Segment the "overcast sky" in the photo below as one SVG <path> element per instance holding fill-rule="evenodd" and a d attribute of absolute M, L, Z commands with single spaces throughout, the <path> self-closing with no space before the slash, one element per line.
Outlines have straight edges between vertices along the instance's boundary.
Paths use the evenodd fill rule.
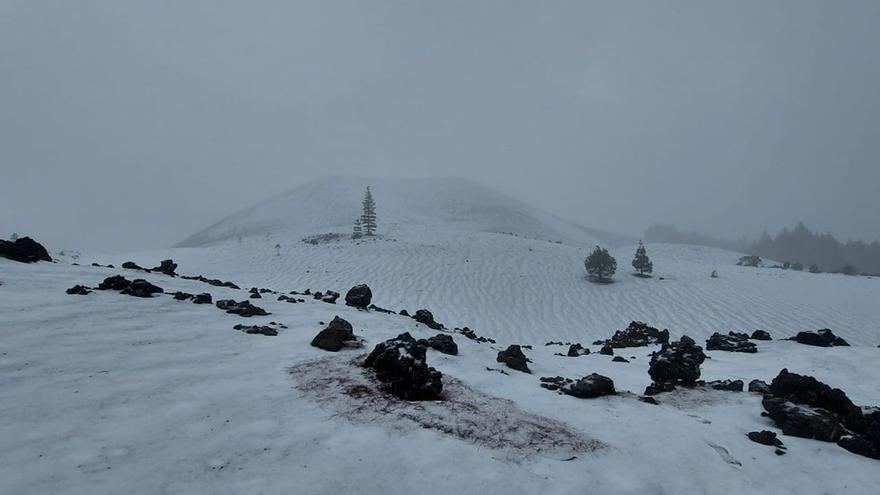
<path fill-rule="evenodd" d="M 169 246 L 231 212 L 328 173 L 401 177 L 466 176 L 588 226 L 635 234 L 660 220 L 718 235 L 755 235 L 800 221 L 844 237 L 880 239 L 880 1 L 508 1 L 157 1 L 78 1 L 0 0 L 0 236 L 15 231 L 33 234 L 54 247 L 121 250 Z"/>

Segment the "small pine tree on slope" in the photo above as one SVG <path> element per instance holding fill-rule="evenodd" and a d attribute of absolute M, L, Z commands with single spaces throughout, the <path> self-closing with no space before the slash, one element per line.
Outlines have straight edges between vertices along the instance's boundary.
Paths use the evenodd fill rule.
<path fill-rule="evenodd" d="M 369 186 L 368 186 L 362 203 L 363 211 L 362 215 L 360 219 L 364 235 L 369 236 L 374 236 L 377 227 L 376 222 L 376 218 L 375 203 Z"/>
<path fill-rule="evenodd" d="M 633 260 L 632 265 L 637 272 L 639 276 L 647 276 L 653 272 L 653 264 L 647 255 L 646 250 L 642 242 L 640 241 Z"/>
<path fill-rule="evenodd" d="M 596 246 L 593 252 L 585 259 L 585 267 L 590 277 L 599 282 L 609 282 L 616 271 L 617 265 L 616 261 L 606 249 Z"/>
<path fill-rule="evenodd" d="M 355 222 L 353 227 L 352 238 L 355 239 L 361 238 L 363 234 L 362 229 L 362 223 L 360 218 L 358 218 Z"/>

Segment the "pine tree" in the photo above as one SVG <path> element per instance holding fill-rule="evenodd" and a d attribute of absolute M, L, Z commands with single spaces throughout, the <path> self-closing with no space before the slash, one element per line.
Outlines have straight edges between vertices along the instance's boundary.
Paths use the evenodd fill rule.
<path fill-rule="evenodd" d="M 585 267 L 589 275 L 598 282 L 609 282 L 616 271 L 617 265 L 616 261 L 609 253 L 606 249 L 596 246 L 595 250 L 585 259 Z"/>
<path fill-rule="evenodd" d="M 359 218 L 355 220 L 353 228 L 352 237 L 354 239 L 358 239 L 362 237 L 363 236 L 362 223 L 361 219 Z"/>
<path fill-rule="evenodd" d="M 363 208 L 363 212 L 360 220 L 364 235 L 369 236 L 374 236 L 377 227 L 376 222 L 376 217 L 375 204 L 369 185 L 366 189 L 365 197 L 362 203 Z"/>
<path fill-rule="evenodd" d="M 642 242 L 640 241 L 633 260 L 632 265 L 637 272 L 639 276 L 646 276 L 646 274 L 651 274 L 653 270 L 653 265 L 646 253 L 646 250 Z"/>

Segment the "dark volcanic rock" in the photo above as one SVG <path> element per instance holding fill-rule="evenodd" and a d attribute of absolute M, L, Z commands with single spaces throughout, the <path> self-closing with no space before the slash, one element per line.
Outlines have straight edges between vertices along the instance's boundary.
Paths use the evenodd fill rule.
<path fill-rule="evenodd" d="M 251 292 L 248 296 L 252 299 L 261 299 L 262 297 L 262 295 L 258 292 Z"/>
<path fill-rule="evenodd" d="M 606 355 L 613 355 L 614 353 L 613 347 L 609 344 L 607 343 L 599 350 L 599 354 Z"/>
<path fill-rule="evenodd" d="M 761 380 L 755 379 L 750 382 L 748 386 L 748 391 L 751 392 L 765 394 L 770 394 L 770 386 L 765 382 Z"/>
<path fill-rule="evenodd" d="M 753 340 L 757 340 L 768 341 L 772 339 L 768 331 L 762 330 L 755 330 L 752 334 L 750 338 Z"/>
<path fill-rule="evenodd" d="M 568 357 L 577 357 L 590 354 L 590 350 L 588 348 L 584 348 L 580 343 L 570 344 L 567 354 Z"/>
<path fill-rule="evenodd" d="M 432 313 L 428 310 L 424 309 L 416 310 L 416 313 L 411 317 L 418 322 L 423 324 L 434 330 L 439 330 L 443 329 L 443 325 L 435 321 Z"/>
<path fill-rule="evenodd" d="M 345 304 L 349 306 L 360 308 L 367 308 L 371 305 L 372 294 L 371 289 L 365 284 L 361 284 L 351 288 L 346 294 L 345 299 Z"/>
<path fill-rule="evenodd" d="M 561 377 L 540 377 L 541 387 L 579 398 L 587 399 L 616 394 L 613 381 L 609 378 L 605 376 L 593 373 L 576 381 Z"/>
<path fill-rule="evenodd" d="M 70 295 L 86 295 L 91 293 L 91 290 L 81 285 L 76 285 L 66 290 L 66 293 Z"/>
<path fill-rule="evenodd" d="M 328 290 L 321 299 L 324 302 L 332 304 L 335 304 L 337 300 L 340 296 L 340 294 L 334 291 L 330 291 Z"/>
<path fill-rule="evenodd" d="M 649 374 L 655 384 L 672 383 L 693 384 L 700 376 L 700 366 L 706 358 L 701 347 L 696 345 L 692 339 L 683 335 L 679 341 L 664 345 L 660 350 L 653 353 L 649 366 Z"/>
<path fill-rule="evenodd" d="M 150 271 L 159 272 L 172 277 L 176 276 L 175 271 L 178 265 L 170 259 L 167 259 L 160 262 L 160 266 L 154 268 Z"/>
<path fill-rule="evenodd" d="M 136 270 L 147 271 L 146 269 L 131 261 L 126 261 L 120 266 L 124 269 L 131 269 Z"/>
<path fill-rule="evenodd" d="M 340 317 L 336 316 L 325 329 L 318 333 L 311 342 L 311 345 L 328 351 L 336 352 L 347 346 L 349 342 L 356 342 L 357 340 L 353 333 L 353 328 L 351 324 Z"/>
<path fill-rule="evenodd" d="M 409 317 L 410 315 L 406 309 L 402 309 L 398 314 L 402 316 L 404 316 Z"/>
<path fill-rule="evenodd" d="M 510 345 L 507 349 L 498 353 L 496 361 L 504 363 L 510 368 L 527 373 L 531 373 L 527 364 L 528 360 L 523 353 L 519 345 Z"/>
<path fill-rule="evenodd" d="M 239 286 L 231 282 L 227 281 L 223 281 L 215 279 L 209 279 L 203 276 L 199 275 L 200 276 L 181 276 L 181 278 L 189 280 L 196 280 L 213 286 L 220 287 L 225 287 L 234 289 L 239 290 L 240 288 Z"/>
<path fill-rule="evenodd" d="M 195 304 L 212 304 L 212 295 L 209 293 L 202 293 L 194 296 L 192 302 Z"/>
<path fill-rule="evenodd" d="M 98 285 L 98 290 L 112 290 L 121 291 L 129 287 L 132 282 L 120 275 L 115 276 L 108 277 Z"/>
<path fill-rule="evenodd" d="M 394 314 L 394 312 L 395 311 L 384 308 L 377 306 L 374 304 L 370 304 L 369 308 L 368 309 L 382 313 L 389 314 Z"/>
<path fill-rule="evenodd" d="M 739 392 L 742 392 L 744 389 L 744 382 L 741 380 L 717 380 L 706 383 L 706 386 L 716 390 Z"/>
<path fill-rule="evenodd" d="M 452 337 L 449 335 L 443 334 L 439 334 L 426 340 L 425 339 L 423 344 L 442 353 L 450 355 L 458 355 L 458 348 Z M 423 343 L 422 339 L 418 342 Z"/>
<path fill-rule="evenodd" d="M 821 329 L 815 332 L 800 332 L 794 337 L 790 339 L 803 344 L 822 347 L 841 346 L 849 346 L 849 344 L 843 339 L 837 336 L 829 329 Z"/>
<path fill-rule="evenodd" d="M 39 243 L 29 237 L 22 237 L 12 241 L 0 240 L 0 257 L 23 263 L 32 263 L 40 261 L 47 261 L 51 263 L 52 259 L 45 248 Z"/>
<path fill-rule="evenodd" d="M 603 341 L 596 341 L 593 345 L 609 345 L 614 348 L 637 347 L 641 347 L 650 345 L 665 344 L 669 343 L 669 334 L 668 330 L 659 330 L 644 323 L 634 321 L 624 330 L 617 331 L 610 339 Z"/>
<path fill-rule="evenodd" d="M 408 333 L 403 333 L 397 337 L 378 344 L 368 356 L 363 365 L 374 370 L 378 379 L 387 385 L 391 393 L 404 400 L 434 400 L 441 399 L 442 387 L 442 374 L 433 368 L 428 366 L 426 360 L 426 347 L 418 342 Z"/>
<path fill-rule="evenodd" d="M 146 298 L 150 297 L 154 294 L 163 293 L 163 289 L 143 279 L 134 279 L 129 285 L 129 286 L 121 291 L 122 294 L 130 295 L 136 297 Z"/>
<path fill-rule="evenodd" d="M 237 302 L 228 298 L 227 300 L 218 300 L 216 303 L 216 307 L 230 314 L 236 314 L 243 317 L 260 316 L 265 316 L 270 314 L 260 307 L 252 305 L 248 300 Z"/>
<path fill-rule="evenodd" d="M 618 362 L 629 363 L 629 360 L 621 356 L 615 356 L 612 360 L 612 362 Z"/>
<path fill-rule="evenodd" d="M 277 336 L 278 334 L 277 330 L 271 327 L 267 326 L 257 326 L 235 325 L 233 329 L 242 331 L 248 334 L 257 334 L 267 336 Z"/>
<path fill-rule="evenodd" d="M 748 335 L 743 333 L 729 332 L 727 336 L 716 332 L 706 342 L 706 350 L 715 350 L 733 352 L 755 353 L 758 350 L 756 345 L 750 341 Z"/>
<path fill-rule="evenodd" d="M 193 295 L 189 293 L 178 291 L 173 294 L 173 298 L 176 300 L 184 301 L 185 300 L 189 300 L 193 299 Z"/>
<path fill-rule="evenodd" d="M 467 327 L 465 327 L 460 329 L 456 328 L 455 331 L 461 334 L 467 338 L 474 341 L 481 343 L 497 343 L 494 339 L 477 335 L 473 330 Z"/>
<path fill-rule="evenodd" d="M 782 430 L 784 434 L 836 443 L 848 451 L 873 458 L 880 458 L 880 414 L 876 411 L 866 414 L 847 397 L 841 389 L 832 388 L 812 377 L 791 373 L 784 369 L 770 384 L 770 393 L 764 396 L 762 404 L 768 415 Z"/>
<path fill-rule="evenodd" d="M 747 433 L 747 437 L 752 441 L 760 444 L 769 446 L 780 447 L 784 445 L 777 437 L 776 433 L 771 431 L 765 430 L 760 431 L 755 431 Z"/>

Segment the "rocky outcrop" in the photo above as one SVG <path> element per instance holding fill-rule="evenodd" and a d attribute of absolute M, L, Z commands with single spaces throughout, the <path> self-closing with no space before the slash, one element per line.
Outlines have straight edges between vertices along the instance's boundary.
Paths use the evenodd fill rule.
<path fill-rule="evenodd" d="M 22 237 L 12 241 L 0 240 L 0 257 L 23 263 L 34 263 L 40 261 L 46 261 L 51 262 L 52 260 L 45 247 L 36 241 L 29 237 Z"/>
<path fill-rule="evenodd" d="M 588 348 L 584 348 L 580 343 L 570 344 L 567 354 L 568 357 L 577 357 L 590 354 L 590 350 Z"/>
<path fill-rule="evenodd" d="M 458 355 L 458 348 L 452 337 L 446 334 L 438 334 L 438 335 L 431 337 L 426 340 L 423 339 L 419 341 L 421 344 L 445 354 L 452 355 Z"/>
<path fill-rule="evenodd" d="M 420 309 L 411 317 L 416 321 L 425 325 L 434 330 L 440 330 L 444 328 L 443 325 L 435 321 L 433 315 L 429 310 L 425 309 Z"/>
<path fill-rule="evenodd" d="M 397 337 L 378 344 L 368 356 L 364 362 L 364 366 L 375 371 L 377 379 L 385 384 L 390 392 L 397 397 L 406 400 L 437 400 L 442 398 L 442 374 L 433 368 L 428 366 L 426 360 L 426 347 L 406 332 Z"/>
<path fill-rule="evenodd" d="M 750 338 L 753 340 L 757 340 L 768 341 L 772 340 L 771 336 L 768 331 L 762 330 L 755 330 L 752 334 Z"/>
<path fill-rule="evenodd" d="M 821 329 L 815 332 L 804 331 L 800 332 L 789 340 L 792 340 L 802 344 L 821 347 L 842 346 L 850 346 L 843 338 L 837 336 L 829 329 Z"/>
<path fill-rule="evenodd" d="M 261 316 L 265 316 L 270 314 L 260 307 L 252 305 L 248 300 L 237 302 L 230 299 L 218 300 L 215 305 L 218 308 L 225 311 L 230 314 L 235 314 L 244 317 Z"/>
<path fill-rule="evenodd" d="M 353 287 L 346 293 L 345 300 L 346 305 L 362 309 L 366 309 L 370 306 L 372 298 L 372 290 L 365 284 L 361 284 Z"/>
<path fill-rule="evenodd" d="M 651 345 L 660 345 L 669 343 L 669 334 L 668 330 L 661 330 L 651 327 L 644 323 L 634 321 L 624 330 L 617 331 L 610 339 L 602 341 L 595 341 L 593 345 L 607 345 L 613 348 L 640 347 Z"/>
<path fill-rule="evenodd" d="M 255 326 L 239 325 L 234 325 L 233 329 L 241 331 L 247 334 L 254 334 L 268 336 L 277 336 L 278 332 L 276 329 L 269 326 L 261 326 L 253 325 Z"/>
<path fill-rule="evenodd" d="M 151 297 L 155 294 L 164 293 L 163 289 L 143 279 L 134 279 L 126 288 L 121 291 L 121 294 L 130 295 L 136 297 L 147 298 Z"/>
<path fill-rule="evenodd" d="M 353 327 L 348 321 L 336 316 L 327 327 L 318 333 L 311 342 L 312 346 L 325 350 L 333 352 L 337 352 L 346 347 L 355 347 L 359 346 L 359 341 L 353 332 Z"/>
<path fill-rule="evenodd" d="M 594 373 L 577 380 L 573 380 L 561 377 L 540 377 L 541 387 L 551 390 L 557 391 L 563 394 L 579 398 L 587 399 L 616 394 L 613 381 L 609 378 L 605 376 Z"/>
<path fill-rule="evenodd" d="M 693 339 L 683 335 L 679 341 L 664 345 L 660 350 L 653 353 L 649 365 L 649 374 L 654 383 L 645 391 L 646 395 L 673 389 L 677 384 L 690 385 L 694 384 L 700 377 L 700 366 L 706 358 L 701 347 L 696 345 Z"/>
<path fill-rule="evenodd" d="M 756 344 L 750 341 L 748 334 L 733 332 L 729 332 L 727 336 L 716 332 L 706 341 L 706 350 L 710 351 L 714 350 L 732 352 L 755 353 L 758 351 Z"/>
<path fill-rule="evenodd" d="M 509 368 L 527 373 L 532 373 L 528 367 L 528 360 L 522 351 L 521 346 L 519 345 L 510 345 L 507 349 L 497 353 L 496 361 L 506 364 Z"/>

